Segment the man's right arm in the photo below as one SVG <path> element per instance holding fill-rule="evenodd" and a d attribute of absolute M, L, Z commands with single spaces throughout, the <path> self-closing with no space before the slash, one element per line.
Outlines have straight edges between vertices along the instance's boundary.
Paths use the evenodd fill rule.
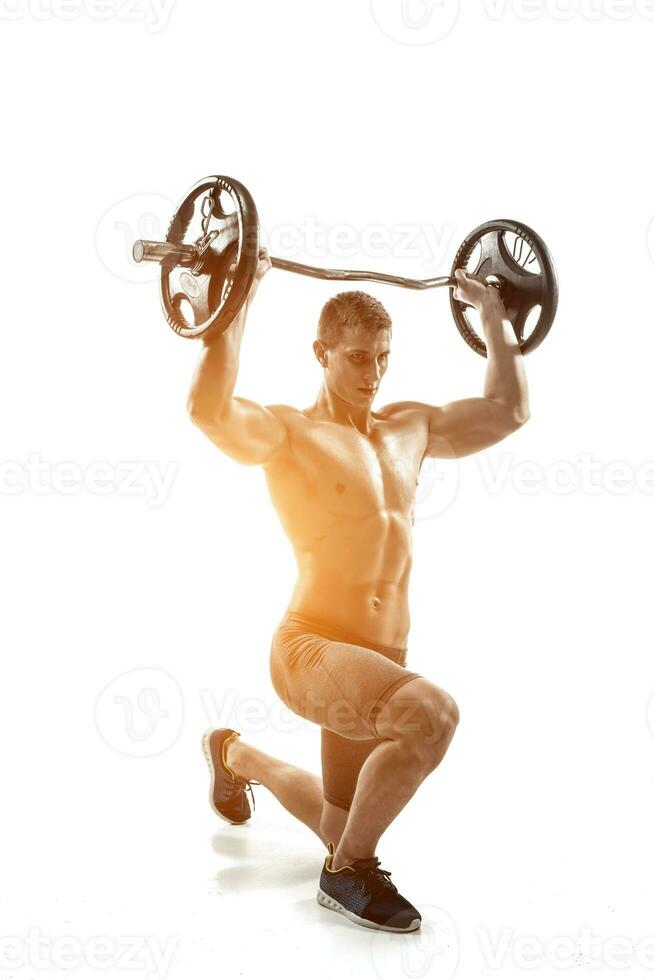
<path fill-rule="evenodd" d="M 260 260 L 253 288 L 240 312 L 225 331 L 216 336 L 206 335 L 203 339 L 204 348 L 194 376 L 187 407 L 192 420 L 216 446 L 236 461 L 245 465 L 261 465 L 269 461 L 275 452 L 283 447 L 287 439 L 287 429 L 280 419 L 265 407 L 247 399 L 234 396 L 239 366 L 240 349 L 248 310 L 261 279 L 270 266 L 269 260 L 266 255 Z"/>

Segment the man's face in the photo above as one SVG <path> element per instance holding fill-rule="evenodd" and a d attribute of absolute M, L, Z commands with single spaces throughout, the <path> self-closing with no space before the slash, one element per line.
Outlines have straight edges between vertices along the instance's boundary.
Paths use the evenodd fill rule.
<path fill-rule="evenodd" d="M 329 349 L 326 354 L 327 360 L 326 380 L 330 389 L 340 398 L 350 404 L 361 407 L 371 404 L 387 368 L 390 351 L 391 332 L 387 329 L 374 332 L 359 328 L 348 328 L 343 332 L 337 347 Z"/>

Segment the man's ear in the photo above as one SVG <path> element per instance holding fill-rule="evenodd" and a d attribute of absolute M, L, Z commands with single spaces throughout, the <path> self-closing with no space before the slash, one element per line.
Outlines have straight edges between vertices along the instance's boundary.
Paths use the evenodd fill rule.
<path fill-rule="evenodd" d="M 325 367 L 327 366 L 326 354 L 327 354 L 326 349 L 324 345 L 321 341 L 317 340 L 313 343 L 313 348 L 317 358 L 322 366 Z"/>

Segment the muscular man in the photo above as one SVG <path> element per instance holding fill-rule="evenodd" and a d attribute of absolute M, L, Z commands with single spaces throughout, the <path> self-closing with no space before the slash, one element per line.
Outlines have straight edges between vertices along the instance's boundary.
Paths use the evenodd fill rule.
<path fill-rule="evenodd" d="M 424 457 L 456 458 L 480 451 L 517 430 L 529 418 L 527 386 L 522 354 L 497 289 L 460 270 L 454 296 L 478 309 L 489 353 L 483 395 L 438 406 L 412 401 L 395 402 L 373 412 L 372 406 L 389 363 L 392 328 L 388 314 L 376 299 L 360 291 L 339 293 L 324 305 L 313 349 L 323 375 L 316 401 L 304 410 L 283 404 L 263 406 L 235 394 L 241 342 L 249 306 L 271 261 L 262 249 L 256 278 L 245 306 L 226 331 L 205 341 L 189 400 L 190 417 L 219 449 L 241 464 L 263 466 L 271 498 L 295 552 L 299 572 L 287 610 L 274 635 L 270 653 L 271 678 L 276 693 L 291 710 L 321 727 L 322 780 L 245 744 L 233 729 L 218 729 L 205 735 L 204 746 L 212 775 L 212 803 L 219 816 L 239 824 L 251 816 L 245 790 L 255 778 L 319 836 L 329 851 L 322 870 L 317 900 L 363 926 L 392 931 L 412 931 L 420 926 L 420 912 L 399 894 L 374 854 L 380 837 L 446 753 L 460 717 L 451 695 L 427 678 L 406 668 L 414 495 Z"/>

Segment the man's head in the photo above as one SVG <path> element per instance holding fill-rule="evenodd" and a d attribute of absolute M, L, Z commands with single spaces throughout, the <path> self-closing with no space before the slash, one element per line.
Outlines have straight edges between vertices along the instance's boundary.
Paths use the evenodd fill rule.
<path fill-rule="evenodd" d="M 317 338 L 313 345 L 316 356 L 326 371 L 330 389 L 346 402 L 360 406 L 370 403 L 387 368 L 392 332 L 392 322 L 385 308 L 373 297 L 361 291 L 351 291 L 337 294 L 326 303 L 321 311 Z"/>

